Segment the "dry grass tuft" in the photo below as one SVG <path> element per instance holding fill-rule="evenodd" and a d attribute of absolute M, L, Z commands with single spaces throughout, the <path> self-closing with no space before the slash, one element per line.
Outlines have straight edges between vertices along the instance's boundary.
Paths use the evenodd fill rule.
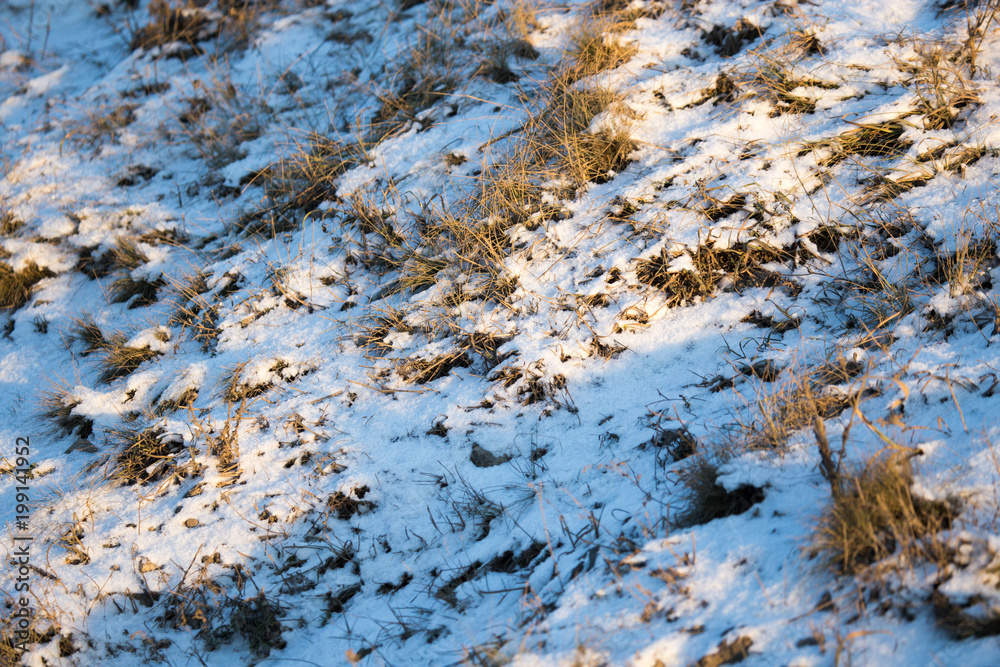
<path fill-rule="evenodd" d="M 32 288 L 42 279 L 55 276 L 55 274 L 47 268 L 40 268 L 33 262 L 29 262 L 19 271 L 15 271 L 6 263 L 0 261 L 0 310 L 17 310 L 27 302 L 30 297 Z"/>
<path fill-rule="evenodd" d="M 282 629 L 279 619 L 282 610 L 277 602 L 262 592 L 252 598 L 231 597 L 220 583 L 209 576 L 209 565 L 215 561 L 210 556 L 203 556 L 201 565 L 190 567 L 184 574 L 184 578 L 165 598 L 165 610 L 157 619 L 161 627 L 196 630 L 208 650 L 214 650 L 237 637 L 245 639 L 256 658 L 266 658 L 272 648 L 283 648 L 286 643 L 281 637 Z"/>
<path fill-rule="evenodd" d="M 378 96 L 380 105 L 372 117 L 365 143 L 369 145 L 376 145 L 396 135 L 415 122 L 419 122 L 418 115 L 441 100 L 454 89 L 457 83 L 452 77 L 433 68 L 428 67 L 422 70 L 414 68 L 405 68 L 398 78 L 398 82 L 388 91 Z"/>
<path fill-rule="evenodd" d="M 252 652 L 258 656 L 267 656 L 272 648 L 283 649 L 287 642 L 280 636 L 283 629 L 279 621 L 280 607 L 261 592 L 256 597 L 248 599 L 239 599 L 231 601 L 231 611 L 228 626 L 247 641 Z"/>
<path fill-rule="evenodd" d="M 406 312 L 398 309 L 388 308 L 363 323 L 359 326 L 360 332 L 355 339 L 355 344 L 361 347 L 367 348 L 377 356 L 381 356 L 393 350 L 393 345 L 385 340 L 394 331 L 408 333 L 412 331 L 412 327 L 405 323 Z"/>
<path fill-rule="evenodd" d="M 25 224 L 21 219 L 0 200 L 0 238 L 8 238 L 14 236 Z"/>
<path fill-rule="evenodd" d="M 830 504 L 819 519 L 809 552 L 821 558 L 825 565 L 842 574 L 855 575 L 894 555 L 909 559 L 921 556 L 936 560 L 935 550 L 942 547 L 933 540 L 938 533 L 949 528 L 956 515 L 955 509 L 945 502 L 924 500 L 911 494 L 912 472 L 909 460 L 910 452 L 896 451 L 889 455 L 873 459 L 861 471 L 841 474 Z"/>
<path fill-rule="evenodd" d="M 297 142 L 291 156 L 270 167 L 263 176 L 265 192 L 277 203 L 299 210 L 307 214 L 315 210 L 322 202 L 334 199 L 336 195 L 335 180 L 363 157 L 360 147 L 353 144 L 345 144 L 318 134 L 311 134 L 302 141 Z"/>
<path fill-rule="evenodd" d="M 453 368 L 464 368 L 470 366 L 470 359 L 464 351 L 457 351 L 436 356 L 430 359 L 415 357 L 402 360 L 397 364 L 397 372 L 405 381 L 418 384 L 424 384 L 449 374 Z"/>
<path fill-rule="evenodd" d="M 949 287 L 949 296 L 955 297 L 978 291 L 991 284 L 989 273 L 1000 264 L 997 255 L 997 229 L 993 225 L 986 235 L 977 239 L 969 229 L 959 231 L 955 239 L 955 250 L 947 253 L 940 250 L 936 252 L 936 269 L 927 279 L 933 283 L 947 283 Z"/>
<path fill-rule="evenodd" d="M 122 276 L 111 284 L 109 297 L 110 303 L 127 303 L 129 309 L 147 306 L 157 302 L 157 290 L 166 283 L 161 279 L 150 281 L 143 279 L 136 280 L 129 276 Z"/>
<path fill-rule="evenodd" d="M 54 383 L 51 389 L 42 393 L 39 417 L 51 423 L 57 432 L 64 435 L 70 435 L 75 432 L 79 439 L 88 439 L 93 431 L 93 420 L 73 412 L 81 404 L 81 400 L 68 385 Z"/>
<path fill-rule="evenodd" d="M 124 333 L 119 332 L 106 339 L 102 349 L 104 356 L 100 364 L 101 370 L 98 381 L 104 384 L 109 384 L 115 380 L 128 375 L 138 369 L 141 364 L 162 354 L 148 347 L 138 348 L 128 346 L 127 343 L 130 337 Z"/>
<path fill-rule="evenodd" d="M 246 361 L 235 364 L 224 371 L 219 380 L 220 396 L 229 404 L 241 404 L 250 399 L 255 399 L 273 388 L 275 384 L 273 377 L 285 382 L 290 382 L 302 375 L 308 373 L 311 369 L 290 368 L 290 364 L 286 360 L 279 358 L 271 359 L 271 365 L 267 368 L 266 373 L 248 373 L 251 361 Z"/>
<path fill-rule="evenodd" d="M 613 18 L 609 20 L 588 20 L 581 23 L 570 38 L 570 46 L 568 54 L 570 61 L 566 69 L 570 80 L 582 79 L 609 69 L 617 68 L 629 61 L 637 50 L 635 45 L 625 42 L 617 32 L 618 25 Z"/>
<path fill-rule="evenodd" d="M 690 268 L 673 269 L 671 265 L 675 259 L 665 248 L 658 256 L 640 260 L 636 266 L 636 274 L 639 282 L 664 292 L 669 308 L 690 303 L 697 299 L 709 297 L 725 278 L 735 290 L 756 287 L 780 287 L 797 294 L 797 286 L 782 275 L 764 268 L 763 264 L 787 262 L 790 258 L 789 252 L 762 242 L 751 241 L 738 243 L 728 247 L 716 247 L 712 244 L 701 245 L 693 254 L 688 251 Z M 705 209 L 706 215 L 725 215 L 726 209 L 719 213 L 712 209 Z"/>
<path fill-rule="evenodd" d="M 966 49 L 963 45 L 949 50 L 946 44 L 917 42 L 915 46 L 916 55 L 908 60 L 897 59 L 896 67 L 912 77 L 906 83 L 912 90 L 916 99 L 915 108 L 923 117 L 923 129 L 932 131 L 952 128 L 963 109 L 980 104 L 979 93 L 972 81 L 972 65 L 968 60 L 962 61 L 959 55 Z"/>
<path fill-rule="evenodd" d="M 127 484 L 147 483 L 162 478 L 173 465 L 174 455 L 183 450 L 183 439 L 175 434 L 169 434 L 161 427 L 131 427 L 126 425 L 105 432 L 105 440 L 110 449 L 117 453 L 112 454 L 113 465 L 110 476 Z"/>
<path fill-rule="evenodd" d="M 72 318 L 70 327 L 66 337 L 68 345 L 74 342 L 83 343 L 84 348 L 80 356 L 86 356 L 95 351 L 106 349 L 108 343 L 101 328 L 90 314 L 85 314 L 78 318 Z"/>
<path fill-rule="evenodd" d="M 817 161 L 823 166 L 832 166 L 851 156 L 895 158 L 904 155 L 911 143 L 901 137 L 909 123 L 903 120 L 907 114 L 903 114 L 899 118 L 878 123 L 855 123 L 856 127 L 832 138 L 808 143 L 799 154 L 822 149 L 827 152 Z"/>
<path fill-rule="evenodd" d="M 247 155 L 241 145 L 260 136 L 264 130 L 271 111 L 261 98 L 233 84 L 227 71 L 212 72 L 211 78 L 206 82 L 199 80 L 195 82 L 195 95 L 185 99 L 188 109 L 178 114 L 178 121 L 196 151 L 211 169 L 218 169 Z"/>
<path fill-rule="evenodd" d="M 837 362 L 826 364 L 817 368 L 798 371 L 788 369 L 783 374 L 787 379 L 780 385 L 759 395 L 754 406 L 754 418 L 745 430 L 744 438 L 746 446 L 753 449 L 774 449 L 783 447 L 795 433 L 812 425 L 816 419 L 828 419 L 836 416 L 860 399 L 860 392 L 840 389 L 835 386 L 847 383 L 864 370 L 863 366 L 840 358 Z"/>
<path fill-rule="evenodd" d="M 152 0 L 148 8 L 150 19 L 149 23 L 135 31 L 129 43 L 130 50 L 149 49 L 175 43 L 181 43 L 193 47 L 198 42 L 213 38 L 218 33 L 218 25 L 209 21 L 205 13 L 197 8 L 188 7 L 180 2 L 172 4 L 166 0 Z"/>
<path fill-rule="evenodd" d="M 110 253 L 110 260 L 111 265 L 125 271 L 126 275 L 121 276 L 112 283 L 110 290 L 110 303 L 129 303 L 129 309 L 149 305 L 156 302 L 158 289 L 166 283 L 161 278 L 151 281 L 144 279 L 136 279 L 131 276 L 130 272 L 149 262 L 149 258 L 140 246 L 138 240 L 130 237 L 119 237 Z"/>
<path fill-rule="evenodd" d="M 719 471 L 717 464 L 700 454 L 688 459 L 688 463 L 679 470 L 679 479 L 684 488 L 682 494 L 683 508 L 675 514 L 673 524 L 678 527 L 688 527 L 705 524 L 716 519 L 742 514 L 764 499 L 765 495 L 762 488 L 743 483 L 733 490 L 728 490 L 718 483 Z"/>
<path fill-rule="evenodd" d="M 130 271 L 138 268 L 149 261 L 149 257 L 141 248 L 137 239 L 124 236 L 122 236 L 117 239 L 114 247 L 111 251 L 111 260 L 116 268 L 122 269 Z"/>
<path fill-rule="evenodd" d="M 177 282 L 174 286 L 178 294 L 176 307 L 168 322 L 170 326 L 180 326 L 190 331 L 192 339 L 201 344 L 202 351 L 209 351 L 220 333 L 218 326 L 218 321 L 220 314 L 218 305 L 210 305 L 203 294 L 208 291 L 207 276 L 199 273 L 189 278 L 186 284 Z"/>

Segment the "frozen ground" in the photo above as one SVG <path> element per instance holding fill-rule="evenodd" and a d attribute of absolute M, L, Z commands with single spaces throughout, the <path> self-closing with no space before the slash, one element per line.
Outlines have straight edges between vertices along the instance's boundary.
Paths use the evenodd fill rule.
<path fill-rule="evenodd" d="M 10 0 L 0 6 L 0 511 L 6 524 L 2 664 L 627 665 L 995 665 L 1000 663 L 1000 396 L 998 233 L 1000 229 L 1000 18 L 995 1 L 612 0 L 595 3 L 304 0 L 173 2 Z M 31 610 L 30 632 L 17 635 L 22 607 Z M 17 438 L 30 438 L 30 453 L 18 462 Z"/>

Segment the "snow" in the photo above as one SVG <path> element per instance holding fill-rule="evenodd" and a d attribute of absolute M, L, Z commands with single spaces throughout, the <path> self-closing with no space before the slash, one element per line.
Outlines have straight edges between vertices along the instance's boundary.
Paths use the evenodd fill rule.
<path fill-rule="evenodd" d="M 535 4 L 524 37 L 541 56 L 506 58 L 517 80 L 501 84 L 475 72 L 518 2 L 401 4 L 341 0 L 264 2 L 244 44 L 226 30 L 195 52 L 181 44 L 129 52 L 129 31 L 147 22 L 149 4 L 44 2 L 3 4 L 0 14 L 0 210 L 25 224 L 0 238 L 0 261 L 15 272 L 47 268 L 23 304 L 0 311 L 0 516 L 6 523 L 5 638 L 17 603 L 17 535 L 32 534 L 30 604 L 39 634 L 16 665 L 231 665 L 285 661 L 317 664 L 684 665 L 750 640 L 745 665 L 925 664 L 995 665 L 1000 649 L 995 629 L 963 636 L 946 615 L 997 624 L 1000 498 L 997 285 L 1000 268 L 998 238 L 1000 24 L 990 24 L 968 81 L 980 101 L 963 106 L 951 128 L 924 128 L 912 70 L 926 45 L 956 46 L 968 37 L 965 14 L 926 0 L 799 2 L 633 0 L 637 17 L 621 36 L 638 50 L 628 62 L 572 85 L 612 87 L 623 101 L 591 119 L 587 134 L 626 121 L 636 147 L 624 169 L 575 189 L 553 174 L 535 208 L 504 231 L 511 247 L 497 265 L 511 284 L 500 289 L 459 232 L 434 227 L 447 213 L 468 219 L 482 173 L 524 141 L 578 21 L 593 20 L 592 3 Z M 782 410 L 799 374 L 828 372 L 849 360 L 859 372 L 815 389 L 858 401 L 823 419 L 832 449 L 843 447 L 845 472 L 900 449 L 915 450 L 912 496 L 960 508 L 938 537 L 953 553 L 943 565 L 894 554 L 856 577 L 837 573 L 810 554 L 819 517 L 832 501 L 811 421 L 802 422 L 779 448 L 749 447 L 750 433 Z M 276 200 L 260 173 L 309 143 L 313 134 L 355 147 L 354 160 L 311 210 L 278 210 L 294 224 L 276 234 L 241 235 L 236 221 Z M 662 275 L 699 274 L 700 251 L 741 253 L 759 242 L 786 253 L 736 271 L 720 268 L 713 289 L 678 304 L 639 277 L 642 260 L 666 257 Z M 812 112 L 771 114 L 780 98 L 758 81 L 755 96 L 727 98 L 716 90 L 720 73 L 748 86 L 763 58 L 793 52 L 790 74 L 809 79 L 786 92 L 816 102 Z M 685 481 L 702 459 L 715 464 L 723 492 L 760 491 L 748 510 L 691 526 L 677 520 L 694 500 Z M 386 98 L 431 73 L 453 81 L 381 140 L 368 127 Z M 86 315 L 126 348 L 159 354 L 109 383 L 99 381 L 108 352 L 73 338 Z M 903 128 L 897 154 L 836 154 L 838 136 L 896 118 Z M 31 436 L 30 529 L 18 528 L 15 440 Z M 280 632 L 262 647 L 238 620 L 261 594 L 276 608 Z M 128 431 L 153 435 L 136 484 L 114 478 Z M 707 34 L 742 19 L 762 32 L 725 57 Z M 108 303 L 112 283 L 124 277 L 157 284 L 153 303 Z M 986 250 L 950 284 L 938 268 L 969 246 Z M 352 218 L 351 198 L 385 218 L 400 242 Z M 113 263 L 118 241 L 133 241 L 147 258 L 135 269 Z M 210 0 L 184 12 L 229 27 L 225 4 Z M 698 455 L 678 459 L 664 437 L 684 431 L 697 441 Z M 404 280 L 430 260 L 445 263 L 427 284 L 408 289 Z M 906 308 L 873 286 L 874 270 L 889 286 L 910 286 Z M 916 174 L 920 184 L 880 200 L 874 188 Z M 241 113 L 260 127 L 259 135 L 231 146 Z M 714 217 L 704 211 L 739 194 L 744 204 Z M 460 351 L 426 383 L 406 379 L 423 372 Z M 807 55 L 796 43 L 814 34 L 824 49 Z M 770 380 L 751 371 L 762 360 L 782 371 Z M 834 251 L 822 233 L 829 225 L 845 231 Z M 44 411 L 62 407 L 68 427 Z"/>

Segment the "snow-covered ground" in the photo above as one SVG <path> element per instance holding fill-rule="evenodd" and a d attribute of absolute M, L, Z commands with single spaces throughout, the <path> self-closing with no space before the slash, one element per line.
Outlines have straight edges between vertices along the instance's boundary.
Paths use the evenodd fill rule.
<path fill-rule="evenodd" d="M 2 665 L 170 664 L 557 665 L 1000 665 L 1000 345 L 1000 255 L 1000 14 L 997 1 L 613 0 L 551 4 L 529 0 L 207 0 L 7 0 L 0 9 L 0 514 L 6 525 Z"/>

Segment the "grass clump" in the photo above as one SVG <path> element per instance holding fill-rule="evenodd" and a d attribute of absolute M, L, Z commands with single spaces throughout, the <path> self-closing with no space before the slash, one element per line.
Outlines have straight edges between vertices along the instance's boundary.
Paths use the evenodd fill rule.
<path fill-rule="evenodd" d="M 136 239 L 125 236 L 117 238 L 110 255 L 113 265 L 117 268 L 130 271 L 138 268 L 149 261 L 149 257 L 141 247 Z"/>
<path fill-rule="evenodd" d="M 160 352 L 152 349 L 148 346 L 142 347 L 132 347 L 128 345 L 129 336 L 124 333 L 119 332 L 106 339 L 102 349 L 104 356 L 100 364 L 101 371 L 98 381 L 104 384 L 109 384 L 115 380 L 129 375 L 140 367 L 143 363 L 160 355 Z"/>
<path fill-rule="evenodd" d="M 130 309 L 151 305 L 157 301 L 157 290 L 165 284 L 163 280 L 150 281 L 142 279 L 137 280 L 129 276 L 124 276 L 112 282 L 110 293 L 110 303 L 127 303 Z"/>
<path fill-rule="evenodd" d="M 133 51 L 141 49 L 148 50 L 173 44 L 182 44 L 185 48 L 170 53 L 182 57 L 201 54 L 197 43 L 209 40 L 217 36 L 220 28 L 219 22 L 211 18 L 209 14 L 199 7 L 193 6 L 188 2 L 161 0 L 152 0 L 148 5 L 149 23 L 135 29 L 129 41 L 129 48 Z M 233 3 L 219 2 L 220 6 Z"/>
<path fill-rule="evenodd" d="M 96 351 L 106 349 L 108 342 L 101 328 L 90 314 L 85 314 L 79 318 L 73 318 L 67 336 L 67 343 L 80 342 L 85 346 L 80 356 L 86 356 Z"/>
<path fill-rule="evenodd" d="M 728 247 L 718 247 L 711 243 L 700 246 L 693 252 L 687 251 L 689 261 L 685 261 L 683 268 L 672 268 L 675 258 L 665 248 L 659 255 L 639 261 L 636 266 L 636 274 L 639 282 L 664 293 L 668 307 L 677 307 L 711 295 L 724 279 L 728 279 L 730 287 L 737 290 L 754 287 L 783 287 L 793 292 L 797 290 L 793 282 L 776 273 L 764 268 L 763 264 L 784 262 L 790 259 L 790 253 L 762 242 L 740 242 Z M 704 209 L 708 217 L 719 216 L 715 209 Z"/>
<path fill-rule="evenodd" d="M 832 500 L 819 519 L 810 549 L 812 554 L 821 558 L 823 563 L 838 573 L 849 575 L 861 573 L 871 566 L 897 554 L 907 557 L 933 554 L 933 537 L 950 526 L 956 512 L 947 502 L 929 501 L 914 496 L 911 490 L 913 478 L 908 452 L 896 451 L 889 455 L 874 459 L 860 470 L 839 475 L 833 487 Z"/>
<path fill-rule="evenodd" d="M 403 360 L 396 366 L 400 375 L 405 381 L 418 384 L 425 384 L 449 374 L 453 368 L 464 368 L 470 366 L 470 359 L 464 351 L 457 351 L 436 356 L 430 359 L 416 357 Z"/>
<path fill-rule="evenodd" d="M 387 92 L 378 96 L 379 106 L 372 117 L 369 127 L 370 131 L 366 143 L 376 145 L 397 134 L 412 123 L 418 121 L 418 114 L 432 106 L 450 93 L 456 87 L 456 81 L 448 75 L 429 69 L 422 72 L 415 69 L 404 69 L 397 84 Z"/>
<path fill-rule="evenodd" d="M 923 116 L 923 129 L 931 131 L 953 128 L 962 110 L 979 104 L 981 100 L 979 93 L 972 81 L 975 70 L 974 58 L 967 57 L 970 45 L 918 40 L 914 43 L 913 54 L 908 59 L 896 58 L 895 65 L 902 72 L 910 77 L 905 83 L 913 92 L 916 111 Z"/>
<path fill-rule="evenodd" d="M 273 373 L 282 378 L 281 371 L 288 365 L 281 360 L 275 360 L 265 376 L 261 377 L 259 373 L 248 374 L 247 370 L 250 366 L 250 361 L 240 362 L 230 367 L 222 374 L 219 384 L 221 398 L 229 404 L 241 403 L 247 399 L 253 399 L 265 393 L 273 387 L 274 383 L 271 377 Z"/>
<path fill-rule="evenodd" d="M 113 463 L 110 476 L 127 484 L 147 483 L 161 478 L 171 466 L 174 455 L 183 449 L 183 439 L 175 434 L 167 434 L 163 427 L 149 427 L 145 428 L 125 426 L 105 432 L 106 443 L 113 452 L 112 456 Z"/>
<path fill-rule="evenodd" d="M 627 43 L 617 33 L 614 22 L 602 21 L 584 21 L 570 38 L 571 44 L 568 53 L 571 63 L 568 67 L 568 72 L 573 80 L 585 78 L 606 70 L 616 68 L 628 62 L 637 51 L 635 45 Z"/>
<path fill-rule="evenodd" d="M 912 143 L 902 138 L 906 125 L 903 120 L 904 115 L 899 118 L 878 123 L 859 124 L 854 128 L 832 138 L 809 143 L 799 155 L 819 149 L 826 149 L 830 152 L 818 161 L 823 166 L 833 166 L 850 156 L 881 157 L 890 158 L 902 156 Z"/>
<path fill-rule="evenodd" d="M 956 297 L 968 294 L 992 286 L 989 274 L 1000 262 L 997 257 L 997 229 L 992 224 L 987 234 L 977 237 L 970 229 L 961 229 L 954 235 L 954 249 L 948 252 L 938 249 L 935 254 L 936 269 L 927 277 L 931 283 L 948 283 L 950 297 Z"/>
<path fill-rule="evenodd" d="M 359 347 L 367 348 L 376 356 L 380 356 L 393 350 L 393 345 L 385 339 L 394 331 L 409 333 L 413 331 L 412 327 L 406 323 L 406 312 L 390 307 L 359 326 L 359 334 L 355 339 L 355 344 Z"/>
<path fill-rule="evenodd" d="M 604 129 L 592 134 L 583 133 L 566 142 L 566 151 L 561 166 L 574 182 L 581 183 L 591 182 L 599 184 L 605 183 L 628 164 L 630 155 L 635 149 L 637 145 L 625 127 Z"/>
<path fill-rule="evenodd" d="M 264 102 L 233 84 L 228 72 L 214 72 L 207 82 L 197 81 L 195 85 L 198 94 L 186 99 L 188 108 L 178 115 L 178 120 L 195 150 L 211 169 L 218 169 L 246 156 L 246 152 L 240 145 L 259 137 L 264 130 L 271 111 Z"/>
<path fill-rule="evenodd" d="M 128 272 L 114 281 L 111 285 L 109 299 L 111 303 L 128 303 L 130 309 L 149 305 L 157 301 L 157 290 L 165 284 L 162 277 L 152 281 L 141 278 L 135 279 L 130 273 L 148 262 L 149 258 L 136 239 L 125 237 L 119 237 L 110 253 L 110 260 L 113 266 Z"/>
<path fill-rule="evenodd" d="M 14 236 L 25 224 L 19 217 L 0 200 L 0 238 L 6 238 Z"/>
<path fill-rule="evenodd" d="M 84 138 L 88 146 L 93 147 L 99 145 L 106 140 L 116 141 L 121 135 L 122 131 L 135 121 L 135 111 L 139 105 L 132 103 L 128 103 L 117 106 L 108 112 L 103 109 L 87 112 L 87 121 L 78 125 L 70 133 L 66 135 L 66 139 Z"/>
<path fill-rule="evenodd" d="M 705 524 L 716 519 L 742 514 L 765 499 L 764 488 L 743 483 L 732 490 L 728 490 L 718 482 L 719 468 L 717 464 L 704 456 L 696 455 L 679 472 L 680 481 L 684 488 L 682 492 L 683 509 L 676 513 L 673 523 L 678 527 L 689 527 Z"/>
<path fill-rule="evenodd" d="M 29 262 L 19 271 L 15 271 L 6 263 L 0 261 L 0 310 L 6 310 L 15 311 L 25 304 L 30 297 L 32 288 L 43 279 L 56 275 L 47 268 L 40 268 L 33 262 Z"/>
<path fill-rule="evenodd" d="M 40 405 L 40 417 L 53 425 L 54 429 L 60 434 L 71 435 L 75 432 L 78 438 L 87 440 L 93 432 L 93 421 L 85 416 L 75 413 L 75 408 L 82 404 L 82 400 L 67 386 L 60 384 L 55 384 L 51 389 L 43 393 Z"/>
<path fill-rule="evenodd" d="M 178 325 L 190 331 L 191 338 L 200 344 L 203 352 L 207 352 L 212 348 L 220 333 L 218 322 L 220 315 L 218 305 L 210 305 L 200 295 L 194 295 L 190 301 L 180 303 L 171 317 L 169 324 Z"/>
<path fill-rule="evenodd" d="M 249 236 L 272 235 L 297 228 L 302 218 L 316 211 L 322 203 L 337 200 L 336 179 L 364 159 L 363 151 L 358 144 L 345 143 L 317 134 L 311 134 L 303 141 L 296 141 L 290 155 L 245 179 L 246 184 L 260 185 L 264 189 L 265 197 L 261 206 L 243 215 L 233 226 L 239 233 Z"/>
<path fill-rule="evenodd" d="M 267 656 L 272 648 L 282 649 L 287 644 L 281 636 L 282 627 L 279 621 L 280 607 L 261 592 L 255 598 L 230 600 L 231 611 L 228 626 L 246 640 L 254 654 L 260 656 Z"/>
<path fill-rule="evenodd" d="M 787 380 L 773 391 L 762 393 L 755 403 L 755 417 L 749 425 L 746 435 L 747 445 L 754 449 L 774 449 L 783 447 L 795 433 L 810 426 L 817 419 L 829 419 L 839 414 L 861 397 L 857 392 L 843 392 L 832 385 L 844 384 L 864 369 L 862 365 L 840 359 L 840 363 L 827 364 L 817 368 L 797 372 L 790 370 L 785 373 Z"/>
<path fill-rule="evenodd" d="M 278 202 L 282 202 L 305 213 L 313 212 L 323 201 L 332 200 L 336 196 L 335 179 L 359 162 L 358 147 L 352 144 L 347 144 L 313 133 L 303 142 L 296 144 L 296 149 L 289 158 L 272 167 L 265 178 L 265 191 Z"/>
<path fill-rule="evenodd" d="M 915 310 L 922 295 L 920 282 L 924 278 L 921 266 L 922 259 L 900 251 L 888 261 L 878 255 L 884 250 L 869 240 L 862 239 L 847 248 L 845 254 L 852 257 L 858 265 L 854 275 L 837 279 L 835 287 L 848 307 L 848 324 L 859 326 L 870 332 L 881 329 L 900 320 Z"/>

